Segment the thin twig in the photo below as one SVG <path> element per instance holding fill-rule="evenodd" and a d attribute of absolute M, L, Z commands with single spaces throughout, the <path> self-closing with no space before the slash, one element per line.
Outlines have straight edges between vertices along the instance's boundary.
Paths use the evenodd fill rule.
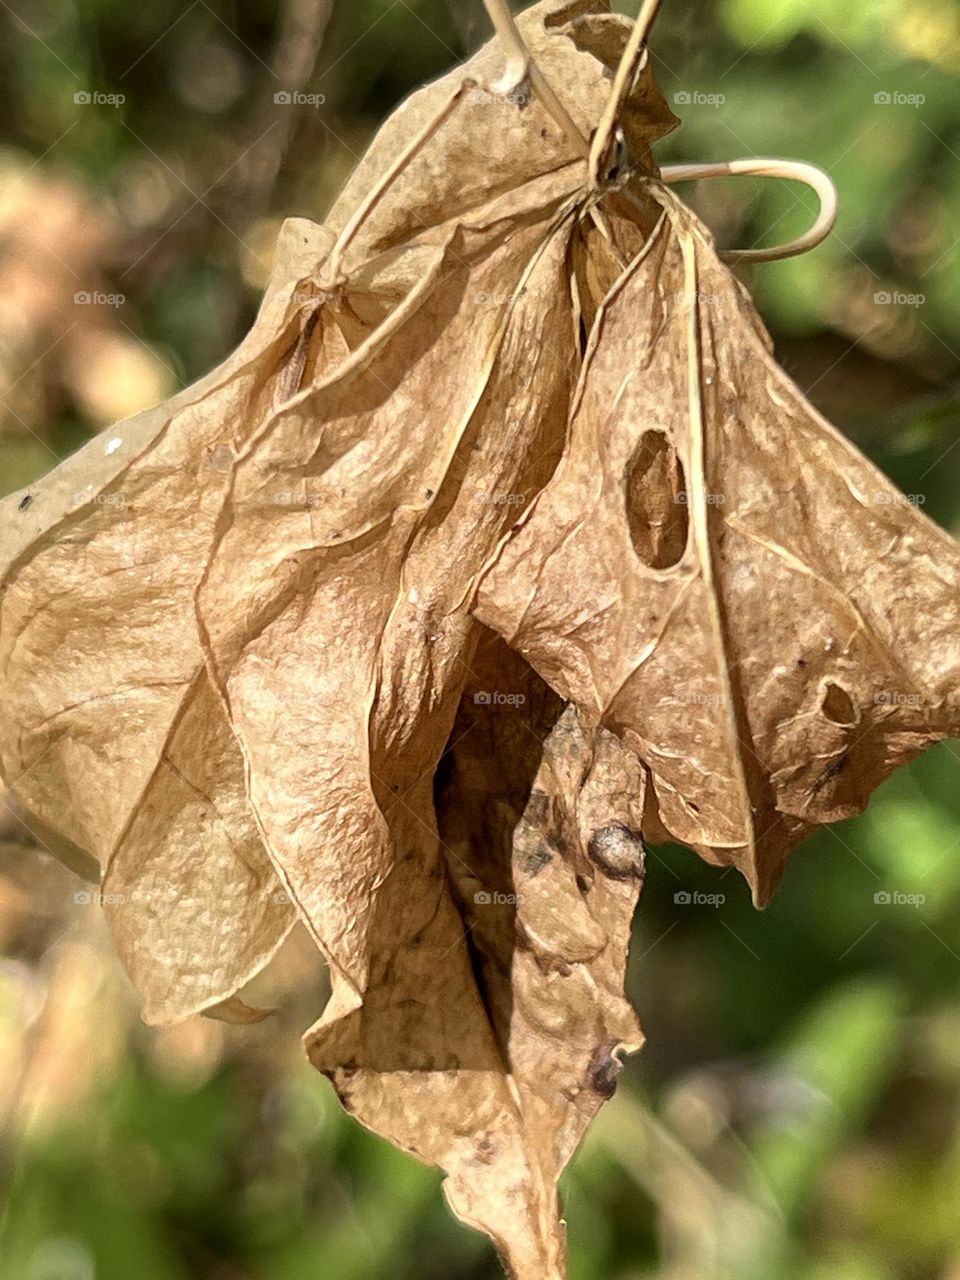
<path fill-rule="evenodd" d="M 600 184 L 600 170 L 604 157 L 608 154 L 623 104 L 632 86 L 643 59 L 647 56 L 646 42 L 662 0 L 644 0 L 617 69 L 611 91 L 589 152 L 589 183 L 595 190 Z"/>
<path fill-rule="evenodd" d="M 743 175 L 780 178 L 804 183 L 816 193 L 820 202 L 818 217 L 812 227 L 800 237 L 784 245 L 761 249 L 723 250 L 719 255 L 723 261 L 742 264 L 778 261 L 805 253 L 821 244 L 831 232 L 837 220 L 839 203 L 837 190 L 829 176 L 816 166 L 804 162 L 762 158 L 751 158 L 708 164 L 690 164 L 664 167 L 661 177 L 664 183 L 669 183 Z"/>
<path fill-rule="evenodd" d="M 496 33 L 506 49 L 508 61 L 507 81 L 510 88 L 514 88 L 527 79 L 545 109 L 575 148 L 585 156 L 589 155 L 589 142 L 580 130 L 541 71 L 525 41 L 508 6 L 507 0 L 484 0 L 485 6 Z"/>

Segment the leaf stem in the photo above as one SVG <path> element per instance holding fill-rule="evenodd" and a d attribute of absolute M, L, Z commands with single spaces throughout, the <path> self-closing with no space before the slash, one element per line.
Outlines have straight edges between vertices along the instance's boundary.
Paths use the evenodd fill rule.
<path fill-rule="evenodd" d="M 662 0 L 643 0 L 641 7 L 614 77 L 614 82 L 589 152 L 589 183 L 595 190 L 600 184 L 600 172 L 604 158 L 609 152 L 622 106 L 634 82 L 637 73 L 647 55 L 646 43 L 661 4 Z"/>
<path fill-rule="evenodd" d="M 512 89 L 528 78 L 532 88 L 548 113 L 578 152 L 586 157 L 590 150 L 588 141 L 568 112 L 537 64 L 519 29 L 506 0 L 484 0 L 484 4 L 495 31 L 508 53 L 507 78 Z"/>
<path fill-rule="evenodd" d="M 816 193 L 820 202 L 818 217 L 811 228 L 799 238 L 784 245 L 761 249 L 725 250 L 719 254 L 723 261 L 733 263 L 760 263 L 777 261 L 805 253 L 821 244 L 831 232 L 837 220 L 839 205 L 838 193 L 831 178 L 820 168 L 804 162 L 764 158 L 751 158 L 724 162 L 667 166 L 661 171 L 664 184 L 729 176 L 748 175 L 759 177 L 770 177 L 802 182 Z"/>

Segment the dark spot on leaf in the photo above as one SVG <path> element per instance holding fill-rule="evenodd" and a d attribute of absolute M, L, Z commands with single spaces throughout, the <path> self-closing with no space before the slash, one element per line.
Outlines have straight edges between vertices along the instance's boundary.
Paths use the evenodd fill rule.
<path fill-rule="evenodd" d="M 532 790 L 528 798 L 525 811 L 525 816 L 532 825 L 542 827 L 546 825 L 550 816 L 551 802 L 547 793 L 541 790 Z"/>
<path fill-rule="evenodd" d="M 32 496 L 28 494 L 22 498 L 18 504 L 18 511 L 24 511 L 32 504 Z"/>
<path fill-rule="evenodd" d="M 586 876 L 582 874 L 577 874 L 576 879 L 576 883 L 579 890 L 582 895 L 586 895 L 592 886 L 592 881 Z"/>
<path fill-rule="evenodd" d="M 818 794 L 829 783 L 837 778 L 846 768 L 849 762 L 849 754 L 845 751 L 827 767 L 819 777 L 814 785 L 814 794 Z"/>
<path fill-rule="evenodd" d="M 844 753 L 827 768 L 825 775 L 825 779 L 830 780 L 840 775 L 844 770 L 849 762 L 848 754 Z"/>
<path fill-rule="evenodd" d="M 588 852 L 590 857 L 608 877 L 619 880 L 642 879 L 644 871 L 645 853 L 641 835 L 620 823 L 613 823 L 593 833 L 588 843 Z"/>
<path fill-rule="evenodd" d="M 588 1067 L 588 1084 L 593 1091 L 605 1099 L 611 1098 L 616 1091 L 617 1081 L 622 1065 L 611 1050 L 616 1046 L 602 1046 L 593 1054 Z"/>
<path fill-rule="evenodd" d="M 536 876 L 550 861 L 552 856 L 549 849 L 544 845 L 540 845 L 537 849 L 527 854 L 522 865 L 523 873 L 530 878 Z"/>
<path fill-rule="evenodd" d="M 485 1164 L 492 1163 L 497 1153 L 497 1145 L 489 1134 L 482 1134 L 475 1142 L 474 1146 L 477 1158 L 480 1162 Z"/>

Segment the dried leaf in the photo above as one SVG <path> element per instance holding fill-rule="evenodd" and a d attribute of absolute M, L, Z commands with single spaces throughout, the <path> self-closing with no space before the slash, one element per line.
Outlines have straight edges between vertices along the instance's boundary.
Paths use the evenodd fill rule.
<path fill-rule="evenodd" d="M 476 985 L 436 833 L 431 780 L 454 720 L 479 628 L 469 614 L 475 584 L 523 502 L 539 490 L 558 460 L 579 359 L 577 302 L 567 280 L 567 260 L 582 238 L 576 209 L 582 166 L 537 107 L 483 91 L 462 110 L 459 131 L 427 128 L 451 81 L 424 92 L 399 124 L 387 125 L 364 171 L 331 215 L 337 231 L 366 200 L 365 219 L 353 232 L 343 280 L 324 267 L 332 232 L 288 223 L 273 284 L 256 327 L 238 355 L 203 383 L 95 443 L 32 494 L 28 520 L 7 504 L 10 560 L 1 615 L 15 733 L 1 743 L 6 776 L 18 779 L 26 802 L 97 853 L 105 867 L 104 894 L 122 957 L 146 997 L 147 1020 L 166 1021 L 198 1009 L 229 1019 L 254 1017 L 235 993 L 283 940 L 294 900 L 332 967 L 334 996 L 311 1042 L 333 1071 L 358 1058 L 351 1038 L 383 1046 L 403 1042 L 427 1077 L 401 1089 L 409 1108 L 446 1096 L 446 1128 L 437 1128 L 436 1160 L 458 1168 L 457 1135 L 475 1128 L 442 1064 L 489 1069 L 519 1178 L 503 1183 L 527 1208 L 504 1247 L 535 1271 L 546 1250 L 561 1266 L 552 1185 L 575 1137 L 543 1160 L 524 1131 L 504 1055 Z M 410 938 L 429 923 L 449 957 L 440 971 L 460 1014 L 406 1037 L 402 993 Z M 582 119 L 592 119 L 606 95 L 606 71 L 566 35 L 542 27 L 583 7 L 549 4 L 530 17 L 538 49 L 572 83 L 582 82 Z M 464 189 L 466 147 L 503 161 L 492 188 L 489 166 Z M 398 143 L 412 128 L 424 135 L 407 171 L 389 176 Z M 673 121 L 645 77 L 652 108 L 643 146 Z M 474 1214 L 497 1231 L 495 1185 L 505 1165 L 489 1157 L 498 1171 Z M 392 1124 L 375 1097 L 354 1109 L 382 1132 Z M 619 55 L 608 20 L 589 31 Z M 618 1034 L 612 1018 L 606 1036 L 591 1036 L 590 1055 Z M 479 73 L 499 58 L 484 50 Z M 620 928 L 610 954 L 626 945 Z"/>
<path fill-rule="evenodd" d="M 610 292 L 594 327 L 564 457 L 555 475 L 482 584 L 477 614 L 518 649 L 557 691 L 577 705 L 588 721 L 614 729 L 648 767 L 652 784 L 647 834 L 667 833 L 717 863 L 740 866 L 760 903 L 768 901 L 788 853 L 813 827 L 861 812 L 872 790 L 894 769 L 929 744 L 960 729 L 960 551 L 818 414 L 771 358 L 769 341 L 745 292 L 715 255 L 708 233 L 672 200 L 655 235 Z"/>
<path fill-rule="evenodd" d="M 379 893 L 382 918 L 370 941 L 375 967 L 363 1007 L 334 1025 L 328 1015 L 306 1039 L 312 1062 L 331 1076 L 346 1107 L 404 1149 L 449 1171 L 446 1193 L 459 1217 L 491 1233 L 515 1277 L 545 1280 L 565 1275 L 555 1182 L 593 1115 L 614 1090 L 620 1053 L 642 1043 L 635 1015 L 622 994 L 629 926 L 642 879 L 643 855 L 638 830 L 643 804 L 643 776 L 637 759 L 604 730 L 588 733 L 520 660 L 487 634 L 476 652 L 436 789 L 441 858 L 428 870 L 422 857 L 403 859 Z M 431 776 L 385 811 L 398 839 L 425 846 L 433 785 Z"/>
<path fill-rule="evenodd" d="M 251 336 L 220 370 L 167 404 L 105 434 L 20 501 L 1 504 L 0 766 L 30 809 L 98 857 L 117 944 L 155 1022 L 199 1011 L 238 1022 L 263 1016 L 236 993 L 277 949 L 297 912 L 331 966 L 332 999 L 306 1038 L 310 1056 L 361 1121 L 446 1171 L 454 1210 L 492 1235 L 519 1280 L 563 1277 L 556 1179 L 641 1033 L 622 993 L 629 925 L 643 870 L 639 829 L 687 841 L 713 861 L 738 863 L 765 900 L 788 850 L 809 827 L 853 811 L 893 765 L 954 726 L 957 551 L 813 413 L 772 363 L 758 320 L 694 219 L 656 185 L 650 145 L 674 124 L 644 61 L 622 111 L 623 138 L 635 168 L 599 198 L 585 190 L 586 163 L 523 85 L 497 85 L 503 56 L 495 44 L 402 106 L 383 128 L 323 227 L 285 223 L 273 281 Z M 527 42 L 586 136 L 598 121 L 630 26 L 591 0 L 546 0 L 521 18 Z"/>
<path fill-rule="evenodd" d="M 298 288 L 330 246 L 330 234 L 303 221 L 286 225 L 274 277 L 254 329 L 234 356 L 208 377 L 166 404 L 105 432 L 33 489 L 26 508 L 18 495 L 0 505 L 0 541 L 6 562 L 0 606 L 0 659 L 4 713 L 0 750 L 4 775 L 29 811 L 98 858 L 103 870 L 102 891 L 123 959 L 146 1000 L 145 1016 L 156 1021 L 177 1019 L 233 995 L 275 951 L 296 917 L 264 851 L 246 795 L 242 758 L 204 666 L 194 601 L 230 484 L 234 453 L 273 399 L 299 331 Z"/>

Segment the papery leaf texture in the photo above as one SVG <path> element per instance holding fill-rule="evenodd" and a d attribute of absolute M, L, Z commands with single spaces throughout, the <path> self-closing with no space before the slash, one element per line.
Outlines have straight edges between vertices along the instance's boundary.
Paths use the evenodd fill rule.
<path fill-rule="evenodd" d="M 759 904 L 769 899 L 790 850 L 816 826 L 858 812 L 889 771 L 957 728 L 959 551 L 817 414 L 776 365 L 758 316 L 701 225 L 660 183 L 650 149 L 675 123 L 644 61 L 619 122 L 629 166 L 593 193 L 584 158 L 525 85 L 503 86 L 503 52 L 495 41 L 450 75 L 414 95 L 385 123 L 322 226 L 297 218 L 284 223 L 270 285 L 251 333 L 221 368 L 163 405 L 106 431 L 29 491 L 0 503 L 0 770 L 24 807 L 57 834 L 74 867 L 96 859 L 117 948 L 154 1024 L 201 1013 L 241 1025 L 268 1016 L 240 995 L 299 919 L 330 966 L 331 997 L 305 1036 L 309 1056 L 357 1119 L 448 1174 L 447 1195 L 458 1216 L 488 1232 L 517 1280 L 546 1280 L 566 1274 L 556 1180 L 642 1033 L 623 993 L 631 920 L 643 879 L 644 842 L 672 838 L 745 873 Z M 520 17 L 525 41 L 586 138 L 597 127 L 631 25 L 597 0 L 545 0 Z"/>

